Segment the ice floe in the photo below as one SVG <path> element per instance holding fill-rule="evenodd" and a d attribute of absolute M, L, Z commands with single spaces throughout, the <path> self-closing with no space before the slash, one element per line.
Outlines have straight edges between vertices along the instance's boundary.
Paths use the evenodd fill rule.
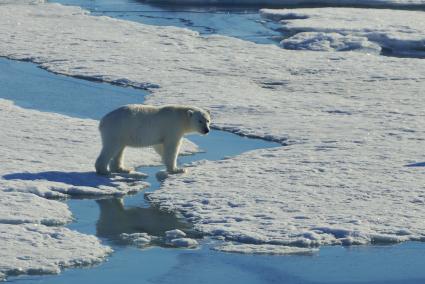
<path fill-rule="evenodd" d="M 298 33 L 293 36 L 283 40 L 280 43 L 282 47 L 288 49 L 319 51 L 356 51 L 374 54 L 380 54 L 382 48 L 377 44 L 369 41 L 367 37 L 347 35 L 343 35 L 339 33 L 332 32 L 328 33 L 320 32 L 301 32 L 303 33 Z"/>
<path fill-rule="evenodd" d="M 151 242 L 153 238 L 153 237 L 146 233 L 129 233 L 131 234 L 126 233 L 122 233 L 120 236 L 122 240 L 128 242 L 128 243 L 142 248 L 148 246 Z"/>
<path fill-rule="evenodd" d="M 48 225 L 63 225 L 71 221 L 72 219 L 71 213 L 66 205 L 60 202 L 39 197 L 33 194 L 0 191 L 0 224 L 15 224 L 32 223 Z"/>
<path fill-rule="evenodd" d="M 173 247 L 186 248 L 195 248 L 200 244 L 194 239 L 188 238 L 184 232 L 177 229 L 165 232 L 165 238 L 150 235 L 146 233 L 124 233 L 120 234 L 120 239 L 129 244 L 140 248 L 144 248 L 154 243 Z"/>
<path fill-rule="evenodd" d="M 5 4 L 15 4 L 13 5 L 20 4 L 38 4 L 45 3 L 45 0 L 0 0 L 0 5 Z"/>
<path fill-rule="evenodd" d="M 166 236 L 166 238 L 170 239 L 186 237 L 186 233 L 185 233 L 182 231 L 178 229 L 174 229 L 174 230 L 167 231 L 165 232 Z"/>
<path fill-rule="evenodd" d="M 165 232 L 165 244 L 170 246 L 177 247 L 191 248 L 195 248 L 199 245 L 197 241 L 193 239 L 186 237 L 186 233 L 178 229 L 173 229 L 175 230 L 170 230 Z"/>
<path fill-rule="evenodd" d="M 111 251 L 109 247 L 101 245 L 96 237 L 82 234 L 62 227 L 50 227 L 42 225 L 32 224 L 20 225 L 0 224 L 0 276 L 3 280 L 6 276 L 12 276 L 24 274 L 54 274 L 59 273 L 61 269 L 65 268 L 96 264 L 104 259 Z"/>
<path fill-rule="evenodd" d="M 313 9 L 264 9 L 260 10 L 261 15 L 265 18 L 280 22 L 282 31 L 287 35 L 280 43 L 283 48 L 303 50 L 326 51 L 358 51 L 374 53 L 380 53 L 383 48 L 383 53 L 395 55 L 425 56 L 425 24 L 423 11 L 411 11 L 380 9 L 336 8 L 319 8 Z"/>
<path fill-rule="evenodd" d="M 196 240 L 189 238 L 176 238 L 172 239 L 167 239 L 165 243 L 174 247 L 187 248 L 195 248 L 198 246 L 198 242 Z"/>
<path fill-rule="evenodd" d="M 345 163 L 334 154 L 342 150 L 312 151 L 313 155 L 306 157 L 302 149 L 290 146 L 284 159 L 279 153 L 280 149 L 248 153 L 239 157 L 219 162 L 205 162 L 192 169 L 191 177 L 168 177 L 162 189 L 149 195 L 151 201 L 159 204 L 165 209 L 178 211 L 195 225 L 196 229 L 212 236 L 223 236 L 225 239 L 253 245 L 264 244 L 304 247 L 315 247 L 325 244 L 332 245 L 339 244 L 344 245 L 399 242 L 409 240 L 424 240 L 424 225 L 420 222 L 425 213 L 416 198 L 423 195 L 423 173 L 416 171 L 406 171 L 399 162 L 397 169 L 382 165 L 377 161 L 368 161 L 366 157 L 347 155 Z M 375 165 L 373 175 L 368 171 Z M 250 167 L 249 163 L 255 163 L 257 168 Z M 388 180 L 382 181 L 388 174 Z"/>

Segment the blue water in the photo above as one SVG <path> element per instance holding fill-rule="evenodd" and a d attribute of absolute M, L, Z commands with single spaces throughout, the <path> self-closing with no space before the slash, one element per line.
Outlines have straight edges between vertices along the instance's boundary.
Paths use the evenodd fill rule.
<path fill-rule="evenodd" d="M 419 243 L 409 243 L 390 247 L 355 247 L 348 249 L 340 247 L 328 248 L 323 248 L 319 254 L 314 256 L 273 256 L 245 255 L 215 252 L 210 250 L 206 246 L 198 250 L 165 249 L 157 247 L 143 250 L 136 249 L 131 247 L 121 247 L 113 255 L 109 261 L 98 266 L 84 269 L 70 269 L 57 276 L 26 276 L 15 278 L 12 282 L 21 283 L 99 283 L 105 284 L 128 283 L 209 283 L 213 284 L 222 283 L 301 283 L 305 284 L 358 283 L 394 284 L 399 283 L 414 284 L 425 284 L 425 273 L 423 269 L 424 259 L 424 245 Z"/>
<path fill-rule="evenodd" d="M 96 83 L 59 75 L 56 75 L 40 69 L 36 65 L 25 62 L 18 62 L 0 58 L 0 81 L 1 97 L 7 99 L 14 101 L 16 105 L 27 108 L 36 109 L 43 111 L 60 113 L 76 117 L 97 119 L 101 118 L 104 114 L 124 104 L 137 103 L 143 103 L 146 91 L 130 88 L 123 88 L 104 83 Z"/>

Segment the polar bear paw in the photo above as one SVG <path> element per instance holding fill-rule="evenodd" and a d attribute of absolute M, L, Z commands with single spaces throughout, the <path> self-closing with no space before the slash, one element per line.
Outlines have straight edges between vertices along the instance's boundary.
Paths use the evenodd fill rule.
<path fill-rule="evenodd" d="M 128 174 L 133 172 L 136 170 L 132 167 L 121 167 L 111 170 L 116 173 L 124 173 Z"/>
<path fill-rule="evenodd" d="M 156 173 L 156 176 L 157 180 L 162 182 L 163 181 L 167 178 L 170 176 L 168 175 L 176 174 L 187 173 L 187 169 L 181 168 L 177 168 L 171 171 L 168 171 L 162 170 Z"/>
<path fill-rule="evenodd" d="M 187 169 L 183 168 L 176 168 L 170 171 L 167 172 L 170 174 L 176 174 L 187 173 Z"/>

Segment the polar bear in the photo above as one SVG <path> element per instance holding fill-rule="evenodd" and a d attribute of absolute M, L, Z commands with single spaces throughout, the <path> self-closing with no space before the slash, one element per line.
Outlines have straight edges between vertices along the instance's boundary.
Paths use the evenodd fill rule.
<path fill-rule="evenodd" d="M 134 104 L 121 107 L 105 115 L 101 120 L 99 125 L 102 141 L 102 149 L 100 154 L 95 163 L 96 173 L 103 175 L 107 175 L 113 172 L 124 173 L 128 173 L 133 170 L 124 166 L 124 151 L 126 147 L 143 147 L 152 146 L 161 157 L 163 162 L 166 166 L 167 172 L 172 174 L 185 172 L 185 170 L 177 167 L 176 163 L 182 138 L 187 133 L 195 132 L 206 135 L 210 130 L 210 124 L 211 120 L 209 112 L 197 107 L 175 105 L 160 107 L 138 104 Z"/>

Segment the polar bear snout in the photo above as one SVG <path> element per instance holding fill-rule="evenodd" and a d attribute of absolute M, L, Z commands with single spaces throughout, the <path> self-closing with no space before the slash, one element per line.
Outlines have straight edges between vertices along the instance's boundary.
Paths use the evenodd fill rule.
<path fill-rule="evenodd" d="M 203 134 L 207 135 L 210 131 L 211 130 L 207 127 L 206 126 L 203 130 Z"/>

